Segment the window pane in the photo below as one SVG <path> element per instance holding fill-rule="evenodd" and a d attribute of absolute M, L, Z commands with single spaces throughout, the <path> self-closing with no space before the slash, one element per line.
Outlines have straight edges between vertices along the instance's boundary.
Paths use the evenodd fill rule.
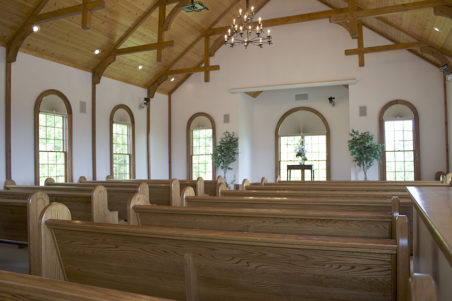
<path fill-rule="evenodd" d="M 113 177 L 116 179 L 130 179 L 130 168 L 129 161 L 131 154 L 129 150 L 131 149 L 129 142 L 131 140 L 129 136 L 129 129 L 130 125 L 126 124 L 118 123 L 113 123 L 113 146 L 112 144 L 113 152 Z"/>
<path fill-rule="evenodd" d="M 213 146 L 212 129 L 194 129 L 191 131 L 192 137 L 192 175 L 192 179 L 196 179 L 201 176 L 203 179 L 210 180 L 212 179 L 212 156 Z"/>

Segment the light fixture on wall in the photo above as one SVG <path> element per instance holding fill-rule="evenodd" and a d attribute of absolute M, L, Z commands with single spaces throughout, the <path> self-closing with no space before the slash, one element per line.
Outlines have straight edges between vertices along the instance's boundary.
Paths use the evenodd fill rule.
<path fill-rule="evenodd" d="M 264 44 L 272 45 L 272 40 L 271 31 L 268 29 L 266 33 L 264 30 L 261 17 L 259 17 L 257 23 L 253 23 L 253 19 L 255 14 L 254 6 L 249 7 L 249 0 L 246 0 L 246 9 L 244 12 L 240 7 L 239 12 L 239 16 L 233 19 L 233 21 L 230 27 L 224 37 L 224 44 L 233 47 L 238 44 L 242 45 L 246 48 L 250 45 L 254 45 L 262 48 Z"/>

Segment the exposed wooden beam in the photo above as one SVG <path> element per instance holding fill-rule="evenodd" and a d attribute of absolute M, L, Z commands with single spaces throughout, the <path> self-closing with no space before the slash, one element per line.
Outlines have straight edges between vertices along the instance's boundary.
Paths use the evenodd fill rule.
<path fill-rule="evenodd" d="M 257 91 L 253 92 L 246 92 L 244 93 L 253 98 L 257 98 L 262 92 L 263 94 L 263 91 Z"/>
<path fill-rule="evenodd" d="M 348 11 L 348 9 L 336 9 L 334 10 L 328 10 L 310 13 L 296 15 L 284 17 L 270 19 L 261 21 L 264 27 L 271 27 L 290 24 L 305 22 L 316 20 L 326 19 L 331 17 L 335 15 L 335 14 L 344 13 Z M 223 27 L 218 27 L 207 30 L 205 34 L 212 35 L 224 34 L 229 27 L 230 26 L 221 26 Z M 250 25 L 256 26 L 258 22 L 255 22 Z"/>
<path fill-rule="evenodd" d="M 428 1 L 423 1 L 407 3 L 370 9 L 365 9 L 359 10 L 355 12 L 355 18 L 360 19 L 371 17 L 383 16 L 398 13 L 415 10 L 422 9 L 431 8 L 436 6 L 440 6 L 444 4 L 444 0 L 426 0 Z M 348 20 L 348 13 L 340 13 L 338 14 L 334 14 L 330 19 L 332 23 L 337 23 L 344 22 Z"/>
<path fill-rule="evenodd" d="M 164 0 L 160 0 L 159 6 L 159 10 L 158 29 L 158 42 L 157 54 L 156 58 L 157 62 L 161 62 L 162 60 L 162 47 L 160 47 L 160 45 L 163 41 L 163 31 L 164 31 L 163 27 L 166 15 L 166 1 Z"/>
<path fill-rule="evenodd" d="M 439 6 L 434 8 L 434 14 L 438 16 L 444 16 L 442 17 L 452 18 L 452 6 L 450 5 L 442 5 L 444 6 Z"/>
<path fill-rule="evenodd" d="M 358 24 L 357 19 L 355 16 L 356 9 L 357 9 L 355 0 L 348 0 L 348 14 L 349 26 L 350 34 L 353 39 L 356 39 L 358 36 Z"/>
<path fill-rule="evenodd" d="M 170 12 L 166 17 L 163 25 L 163 29 L 164 31 L 168 31 L 173 23 L 176 17 L 181 11 L 180 6 L 182 6 L 185 2 L 185 0 L 180 0 L 177 4 Z"/>
<path fill-rule="evenodd" d="M 159 48 L 164 48 L 173 47 L 174 45 L 174 41 L 165 41 L 160 43 L 154 43 L 143 45 L 125 48 L 122 48 L 114 50 L 114 55 L 123 55 L 130 54 L 138 52 L 142 52 L 146 51 L 155 50 Z"/>
<path fill-rule="evenodd" d="M 168 169 L 169 179 L 173 178 L 172 177 L 172 99 L 171 95 L 168 95 Z"/>
<path fill-rule="evenodd" d="M 6 62 L 5 77 L 5 174 L 7 180 L 12 179 L 12 168 L 11 145 L 11 80 L 12 74 L 11 76 L 12 68 L 11 69 L 12 62 Z"/>
<path fill-rule="evenodd" d="M 371 53 L 388 51 L 397 50 L 408 49 L 417 48 L 421 46 L 422 44 L 418 42 L 412 42 L 408 43 L 402 43 L 387 45 L 368 47 L 353 49 L 349 49 L 345 50 L 345 55 L 349 56 L 352 55 L 358 55 L 364 53 Z"/>
<path fill-rule="evenodd" d="M 167 71 L 167 75 L 172 75 L 189 73 L 206 72 L 212 71 L 216 71 L 220 70 L 220 66 L 218 65 L 211 65 L 213 66 L 200 67 L 184 68 L 180 69 L 176 69 Z"/>
<path fill-rule="evenodd" d="M 144 22 L 160 4 L 161 1 L 165 2 L 167 5 L 174 3 L 179 2 L 179 0 L 161 0 L 156 2 L 147 8 L 135 21 L 121 36 L 105 53 L 105 54 L 101 60 L 92 71 L 93 75 L 93 79 L 95 79 L 96 84 L 100 83 L 100 80 L 103 74 L 110 64 L 114 62 L 116 57 L 115 52 Z"/>
<path fill-rule="evenodd" d="M 83 0 L 83 4 L 82 19 L 82 26 L 81 24 L 82 29 L 86 30 L 90 28 L 91 24 L 91 15 L 90 11 L 88 7 L 89 0 Z"/>
<path fill-rule="evenodd" d="M 47 4 L 49 0 L 41 0 L 34 8 L 23 24 L 21 26 L 9 40 L 6 44 L 6 62 L 9 63 L 16 62 L 17 54 L 21 46 L 27 37 L 33 32 L 31 19 L 35 17 L 43 8 Z"/>
<path fill-rule="evenodd" d="M 210 65 L 210 61 L 209 44 L 209 36 L 205 36 L 204 39 L 204 65 L 205 69 L 204 74 L 204 82 L 210 82 L 210 71 L 207 67 L 211 66 Z"/>
<path fill-rule="evenodd" d="M 152 85 L 148 87 L 148 96 L 149 98 L 153 98 L 154 97 L 157 90 L 160 85 L 168 79 L 168 74 L 165 73 L 165 74 L 160 75 L 160 76 Z"/>
<path fill-rule="evenodd" d="M 93 77 L 92 82 L 92 95 L 91 108 L 92 106 L 91 112 L 92 116 L 91 117 L 92 125 L 91 123 L 92 129 L 92 178 L 94 181 L 97 180 L 97 141 L 96 136 L 97 138 L 96 119 L 96 112 L 97 104 L 96 106 L 97 92 L 97 88 Z"/>
<path fill-rule="evenodd" d="M 358 31 L 357 34 L 358 34 L 357 38 L 358 38 L 357 42 L 359 50 L 364 48 L 364 46 L 363 27 L 362 22 L 360 19 L 357 23 L 357 27 Z M 360 51 L 359 55 L 359 59 L 358 59 L 360 68 L 361 67 L 364 67 L 365 63 L 364 52 Z"/>
<path fill-rule="evenodd" d="M 204 34 L 200 34 L 197 38 L 192 41 L 178 56 L 167 65 L 167 67 L 154 77 L 148 84 L 148 90 L 153 91 L 152 96 L 153 97 L 158 87 L 163 83 L 162 78 L 166 77 L 166 80 L 168 77 L 167 72 L 193 47 L 199 42 L 201 38 L 205 36 Z M 241 0 L 234 0 L 215 20 L 211 23 L 207 30 L 211 29 Z"/>
<path fill-rule="evenodd" d="M 84 11 L 93 11 L 105 8 L 105 0 L 96 0 L 90 1 L 85 4 L 85 0 L 84 0 L 84 4 L 77 5 L 70 7 L 64 8 L 49 12 L 40 14 L 35 16 L 31 19 L 32 24 L 38 24 L 51 21 L 80 14 L 83 14 Z"/>
<path fill-rule="evenodd" d="M 421 53 L 427 54 L 433 57 L 437 60 L 439 61 L 441 66 L 448 64 L 450 66 L 452 66 L 451 61 L 448 57 L 444 55 L 436 49 L 433 47 L 428 46 L 424 46 L 420 48 Z"/>

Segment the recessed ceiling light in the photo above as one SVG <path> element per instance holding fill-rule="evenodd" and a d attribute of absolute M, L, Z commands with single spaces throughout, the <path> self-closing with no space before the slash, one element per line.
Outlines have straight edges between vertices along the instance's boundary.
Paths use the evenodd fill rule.
<path fill-rule="evenodd" d="M 138 68 L 138 70 L 142 70 L 143 69 L 143 65 L 139 65 Z"/>
<path fill-rule="evenodd" d="M 175 77 L 171 77 L 170 81 L 173 82 L 175 81 Z"/>
<path fill-rule="evenodd" d="M 434 26 L 436 27 L 433 27 L 434 30 L 438 32 L 439 32 L 443 31 L 438 27 Z"/>
<path fill-rule="evenodd" d="M 33 32 L 38 32 L 40 29 L 41 28 L 37 25 L 34 25 L 32 28 Z"/>
<path fill-rule="evenodd" d="M 100 49 L 96 49 L 94 52 L 95 56 L 96 55 L 100 54 L 101 50 Z"/>

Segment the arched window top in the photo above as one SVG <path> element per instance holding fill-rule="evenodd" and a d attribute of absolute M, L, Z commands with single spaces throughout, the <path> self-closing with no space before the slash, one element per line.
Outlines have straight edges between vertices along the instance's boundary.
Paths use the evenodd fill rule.
<path fill-rule="evenodd" d="M 187 123 L 186 133 L 187 149 L 187 179 L 195 179 L 200 176 L 207 180 L 211 180 L 215 178 L 216 171 L 211 157 L 213 149 L 216 143 L 216 129 L 214 119 L 209 114 L 202 112 L 198 112 L 190 117 Z"/>
<path fill-rule="evenodd" d="M 38 97 L 35 103 L 34 114 L 35 126 L 34 124 L 35 148 L 35 185 L 43 184 L 47 177 L 52 177 L 57 182 L 72 181 L 72 109 L 69 100 L 62 92 L 53 89 L 42 92 Z"/>
<path fill-rule="evenodd" d="M 382 107 L 379 114 L 379 143 L 384 145 L 384 151 L 380 161 L 380 180 L 386 180 L 404 181 L 411 180 L 420 180 L 420 150 L 419 127 L 419 116 L 417 110 L 414 105 L 407 101 L 398 99 L 389 102 Z"/>
<path fill-rule="evenodd" d="M 110 174 L 116 179 L 131 179 L 135 178 L 135 122 L 133 114 L 131 110 L 127 105 L 119 104 L 113 108 L 110 117 Z"/>
<path fill-rule="evenodd" d="M 306 164 L 313 165 L 314 171 L 314 180 L 324 179 L 326 180 L 330 179 L 330 153 L 329 139 L 330 131 L 328 123 L 322 114 L 313 108 L 307 107 L 298 107 L 285 112 L 278 122 L 275 131 L 275 177 L 279 176 L 284 180 L 287 174 L 287 165 L 292 165 L 297 163 L 295 156 L 295 148 L 300 142 L 304 145 L 308 153 Z"/>

